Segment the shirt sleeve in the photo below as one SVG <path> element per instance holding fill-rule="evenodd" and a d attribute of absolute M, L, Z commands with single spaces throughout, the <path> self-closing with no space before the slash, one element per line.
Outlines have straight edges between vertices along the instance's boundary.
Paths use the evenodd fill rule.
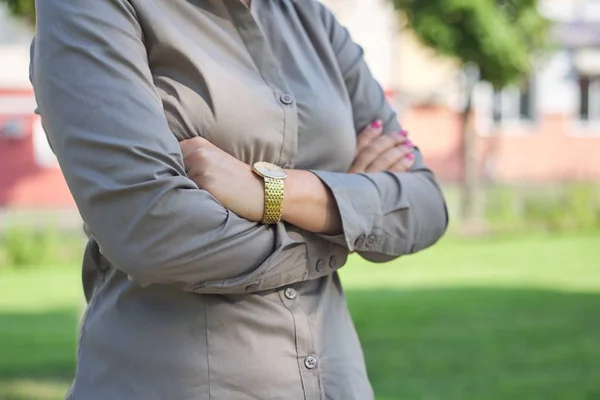
<path fill-rule="evenodd" d="M 110 263 L 142 285 L 166 284 L 197 293 L 230 293 L 259 291 L 319 277 L 330 272 L 322 268 L 324 257 L 344 260 L 348 250 L 282 224 L 271 226 L 258 224 L 239 217 L 225 208 L 209 192 L 199 189 L 186 175 L 178 142 L 170 130 L 148 64 L 142 31 L 133 8 L 127 0 L 41 0 L 37 2 L 37 20 L 36 37 L 32 46 L 31 76 L 43 124 L 72 194 L 92 237 Z"/>
<path fill-rule="evenodd" d="M 343 235 L 328 239 L 345 246 L 351 251 L 356 251 L 371 261 L 384 262 L 399 256 L 416 252 L 434 244 L 444 233 L 448 224 L 448 216 L 444 198 L 433 174 L 425 165 L 417 147 L 414 151 L 415 161 L 411 171 L 403 173 L 382 172 L 378 173 L 350 174 L 321 171 L 313 171 L 331 190 L 339 208 L 343 226 Z M 328 36 L 351 101 L 356 132 L 361 132 L 372 120 L 381 119 L 384 123 L 383 132 L 397 134 L 401 129 L 396 114 L 387 101 L 384 92 L 372 75 L 363 57 L 363 50 L 351 38 L 347 30 L 338 23 L 332 13 L 322 4 L 315 2 L 318 12 Z"/>

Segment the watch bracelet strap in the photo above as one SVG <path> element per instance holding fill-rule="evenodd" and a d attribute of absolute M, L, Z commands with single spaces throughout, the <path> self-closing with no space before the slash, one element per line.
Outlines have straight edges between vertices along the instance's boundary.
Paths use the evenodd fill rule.
<path fill-rule="evenodd" d="M 264 186 L 265 190 L 264 203 L 265 201 L 263 223 L 266 224 L 274 224 L 281 221 L 283 207 L 284 189 L 284 179 L 275 179 L 267 177 L 264 177 Z"/>

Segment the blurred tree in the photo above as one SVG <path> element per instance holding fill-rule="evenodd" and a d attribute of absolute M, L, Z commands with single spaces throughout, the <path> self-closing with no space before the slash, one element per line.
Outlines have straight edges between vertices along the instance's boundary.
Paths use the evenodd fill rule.
<path fill-rule="evenodd" d="M 35 23 L 35 0 L 0 0 L 0 3 L 5 3 L 8 7 L 9 11 L 14 15 L 23 19 L 32 25 L 36 24 Z"/>
<path fill-rule="evenodd" d="M 392 0 L 395 6 L 405 18 L 407 27 L 413 30 L 420 41 L 440 54 L 454 58 L 461 64 L 465 78 L 465 104 L 462 117 L 463 169 L 464 175 L 461 206 L 462 218 L 471 226 L 482 222 L 482 206 L 476 202 L 481 198 L 479 187 L 479 171 L 476 159 L 475 142 L 476 136 L 470 120 L 474 87 L 480 80 L 490 82 L 495 89 L 500 89 L 527 77 L 533 68 L 534 54 L 546 46 L 550 22 L 539 13 L 538 0 Z"/>

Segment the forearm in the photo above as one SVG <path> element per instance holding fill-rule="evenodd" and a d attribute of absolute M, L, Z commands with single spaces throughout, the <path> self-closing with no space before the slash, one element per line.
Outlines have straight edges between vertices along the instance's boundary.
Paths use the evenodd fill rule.
<path fill-rule="evenodd" d="M 287 170 L 288 176 L 286 180 L 282 220 L 309 232 L 333 235 L 342 233 L 342 224 L 340 215 L 337 204 L 331 192 L 323 182 L 312 172 L 299 170 Z"/>
<path fill-rule="evenodd" d="M 371 260 L 380 262 L 421 250 L 435 243 L 445 232 L 448 222 L 448 217 L 443 196 L 431 172 L 423 165 L 420 153 L 416 151 L 417 163 L 412 172 L 400 173 L 383 172 L 364 174 L 357 174 L 321 171 L 288 171 L 288 180 L 284 200 L 283 220 L 307 231 L 322 234 L 323 238 L 345 247 L 350 251 L 364 252 L 364 256 Z"/>
<path fill-rule="evenodd" d="M 329 187 L 338 205 L 343 224 L 343 239 L 338 236 L 326 238 L 346 247 L 351 251 L 364 252 L 369 259 L 383 259 L 373 254 L 391 256 L 384 259 L 389 259 L 419 251 L 435 243 L 445 232 L 448 222 L 448 217 L 443 196 L 432 173 L 423 166 L 420 155 L 417 151 L 417 164 L 410 172 L 398 173 L 384 172 L 361 174 L 348 174 L 324 171 L 313 171 Z"/>
<path fill-rule="evenodd" d="M 315 219 L 336 216 L 338 225 L 335 231 L 343 235 L 318 235 L 323 238 L 344 247 L 349 251 L 355 251 L 372 261 L 385 262 L 399 256 L 416 252 L 434 244 L 445 232 L 448 222 L 448 217 L 444 198 L 431 171 L 427 169 L 418 150 L 413 149 L 414 164 L 409 172 L 384 172 L 355 174 L 326 171 L 312 171 L 328 189 L 323 188 L 312 182 L 305 196 L 313 195 L 312 189 L 319 192 L 320 206 L 310 201 L 298 206 L 289 206 L 286 218 L 295 220 L 302 225 L 314 220 L 306 213 L 291 216 L 300 206 L 310 210 Z M 333 15 L 320 1 L 306 1 L 313 5 L 327 32 L 351 102 L 355 129 L 359 132 L 376 119 L 383 121 L 382 134 L 397 134 L 401 128 L 394 111 L 386 99 L 385 93 L 370 72 L 361 48 L 351 38 L 347 30 L 338 23 Z M 328 207 L 323 206 L 323 193 L 327 193 L 327 204 L 333 204 Z M 296 195 L 291 195 L 290 203 L 296 202 Z M 332 212 L 335 207 L 337 214 Z"/>

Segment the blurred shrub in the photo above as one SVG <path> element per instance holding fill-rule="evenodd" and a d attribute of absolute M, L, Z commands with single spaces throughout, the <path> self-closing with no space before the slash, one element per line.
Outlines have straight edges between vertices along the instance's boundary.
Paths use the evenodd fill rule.
<path fill-rule="evenodd" d="M 489 189 L 486 195 L 485 217 L 488 226 L 494 231 L 499 232 L 520 230 L 525 228 L 525 224 L 521 216 L 521 211 L 522 207 L 519 190 L 511 187 L 494 187 Z"/>
<path fill-rule="evenodd" d="M 600 187 L 593 184 L 571 184 L 559 187 L 523 187 L 519 188 L 511 187 L 497 187 L 489 189 L 486 196 L 486 221 L 493 232 L 537 231 L 558 232 L 589 231 L 600 230 Z"/>
<path fill-rule="evenodd" d="M 39 228 L 11 226 L 3 231 L 0 236 L 0 267 L 17 268 L 54 265 L 71 264 L 80 262 L 83 249 L 82 236 L 74 233 L 66 233 L 50 226 Z"/>
<path fill-rule="evenodd" d="M 575 231 L 588 231 L 600 229 L 600 202 L 597 189 L 591 185 L 568 185 L 558 196 L 552 197 L 533 196 L 525 200 L 524 209 L 524 219 L 530 223 L 552 232 Z"/>

